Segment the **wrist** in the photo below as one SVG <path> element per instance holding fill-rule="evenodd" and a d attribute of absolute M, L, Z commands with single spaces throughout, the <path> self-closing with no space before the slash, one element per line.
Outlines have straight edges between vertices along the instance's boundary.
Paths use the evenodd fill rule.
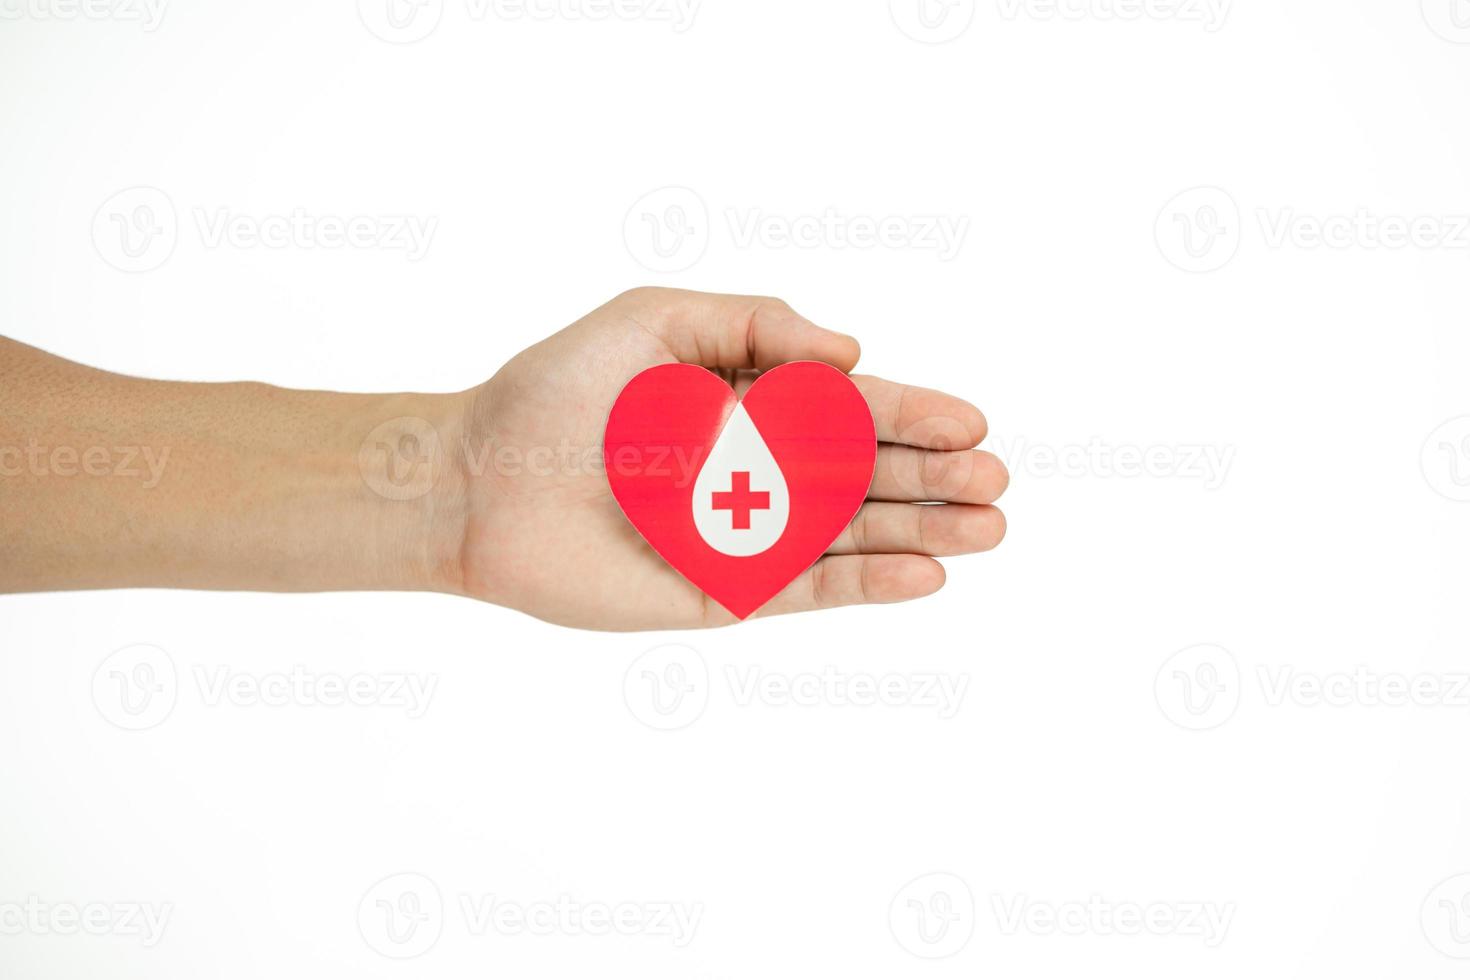
<path fill-rule="evenodd" d="M 373 547 L 362 549 L 362 558 L 378 567 L 364 570 L 364 577 L 386 589 L 464 594 L 464 579 L 461 559 L 469 510 L 469 481 L 463 458 L 468 393 L 443 395 L 401 394 L 375 396 L 355 410 L 349 427 L 354 436 L 351 463 L 355 485 L 350 495 L 363 504 L 356 531 L 370 536 Z"/>

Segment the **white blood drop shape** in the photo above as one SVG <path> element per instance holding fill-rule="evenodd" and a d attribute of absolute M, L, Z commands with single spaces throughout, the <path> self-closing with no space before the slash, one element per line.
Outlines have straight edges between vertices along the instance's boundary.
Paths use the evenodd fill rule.
<path fill-rule="evenodd" d="M 778 541 L 786 528 L 789 514 L 788 488 L 777 462 L 743 406 L 738 403 L 710 452 L 695 481 L 692 499 L 693 518 L 700 537 L 715 550 L 732 557 L 747 557 L 763 553 Z M 726 506 L 716 509 L 716 494 L 732 495 L 720 499 Z M 743 514 L 748 518 L 749 528 L 736 527 Z M 737 474 L 748 474 L 748 485 Z M 742 486 L 748 486 L 749 494 L 739 493 Z M 763 500 L 758 495 L 763 493 L 769 496 Z"/>

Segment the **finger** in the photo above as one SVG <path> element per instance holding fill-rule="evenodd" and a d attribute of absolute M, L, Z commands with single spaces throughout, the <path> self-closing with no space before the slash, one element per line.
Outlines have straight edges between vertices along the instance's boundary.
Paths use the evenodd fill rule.
<path fill-rule="evenodd" d="M 932 451 L 897 445 L 879 445 L 874 476 L 868 497 L 875 500 L 900 501 L 942 501 L 971 504 L 991 504 L 1002 495 L 1009 483 L 1009 474 L 1000 460 L 991 453 L 975 450 L 952 452 Z"/>
<path fill-rule="evenodd" d="M 902 602 L 935 593 L 945 582 L 943 566 L 931 558 L 915 555 L 826 556 L 795 580 L 758 612 L 759 617 L 857 604 Z"/>
<path fill-rule="evenodd" d="M 930 505 L 903 503 L 870 502 L 864 505 L 854 519 L 828 550 L 828 554 L 840 555 L 863 554 L 912 554 L 945 557 L 988 551 L 997 546 L 1005 535 L 1006 525 L 1002 512 L 993 506 L 957 504 Z"/>
<path fill-rule="evenodd" d="M 929 389 L 896 383 L 869 376 L 853 376 L 852 380 L 867 400 L 874 419 L 878 441 L 912 445 L 930 449 L 955 450 L 972 448 L 982 442 L 987 432 L 987 421 L 979 409 L 962 399 Z"/>
<path fill-rule="evenodd" d="M 619 299 L 631 305 L 633 318 L 660 338 L 679 361 L 714 368 L 751 368 L 765 370 L 790 361 L 817 360 L 849 372 L 855 365 L 861 352 L 855 338 L 816 326 L 781 300 L 765 297 L 716 294 L 650 287 L 631 291 Z"/>

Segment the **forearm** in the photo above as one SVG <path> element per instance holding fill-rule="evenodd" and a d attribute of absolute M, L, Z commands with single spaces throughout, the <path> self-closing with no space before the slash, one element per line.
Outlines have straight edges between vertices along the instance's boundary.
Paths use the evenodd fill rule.
<path fill-rule="evenodd" d="M 259 384 L 199 384 L 149 381 L 95 371 L 0 337 L 0 591 L 141 587 L 306 591 L 349 589 L 458 589 L 463 493 L 454 485 L 459 476 L 445 465 L 461 425 L 461 395 L 363 395 L 287 390 Z M 428 424 L 441 448 L 412 441 Z"/>

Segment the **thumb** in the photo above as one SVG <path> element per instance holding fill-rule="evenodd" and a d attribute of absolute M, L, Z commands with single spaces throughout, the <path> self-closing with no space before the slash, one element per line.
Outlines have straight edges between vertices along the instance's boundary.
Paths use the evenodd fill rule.
<path fill-rule="evenodd" d="M 708 367 L 765 370 L 786 362 L 802 360 L 822 361 L 848 373 L 855 367 L 861 350 L 854 337 L 824 329 L 801 316 L 782 300 L 766 297 L 706 293 L 660 288 L 635 289 L 619 299 L 638 308 L 632 315 L 663 342 L 679 361 Z"/>

